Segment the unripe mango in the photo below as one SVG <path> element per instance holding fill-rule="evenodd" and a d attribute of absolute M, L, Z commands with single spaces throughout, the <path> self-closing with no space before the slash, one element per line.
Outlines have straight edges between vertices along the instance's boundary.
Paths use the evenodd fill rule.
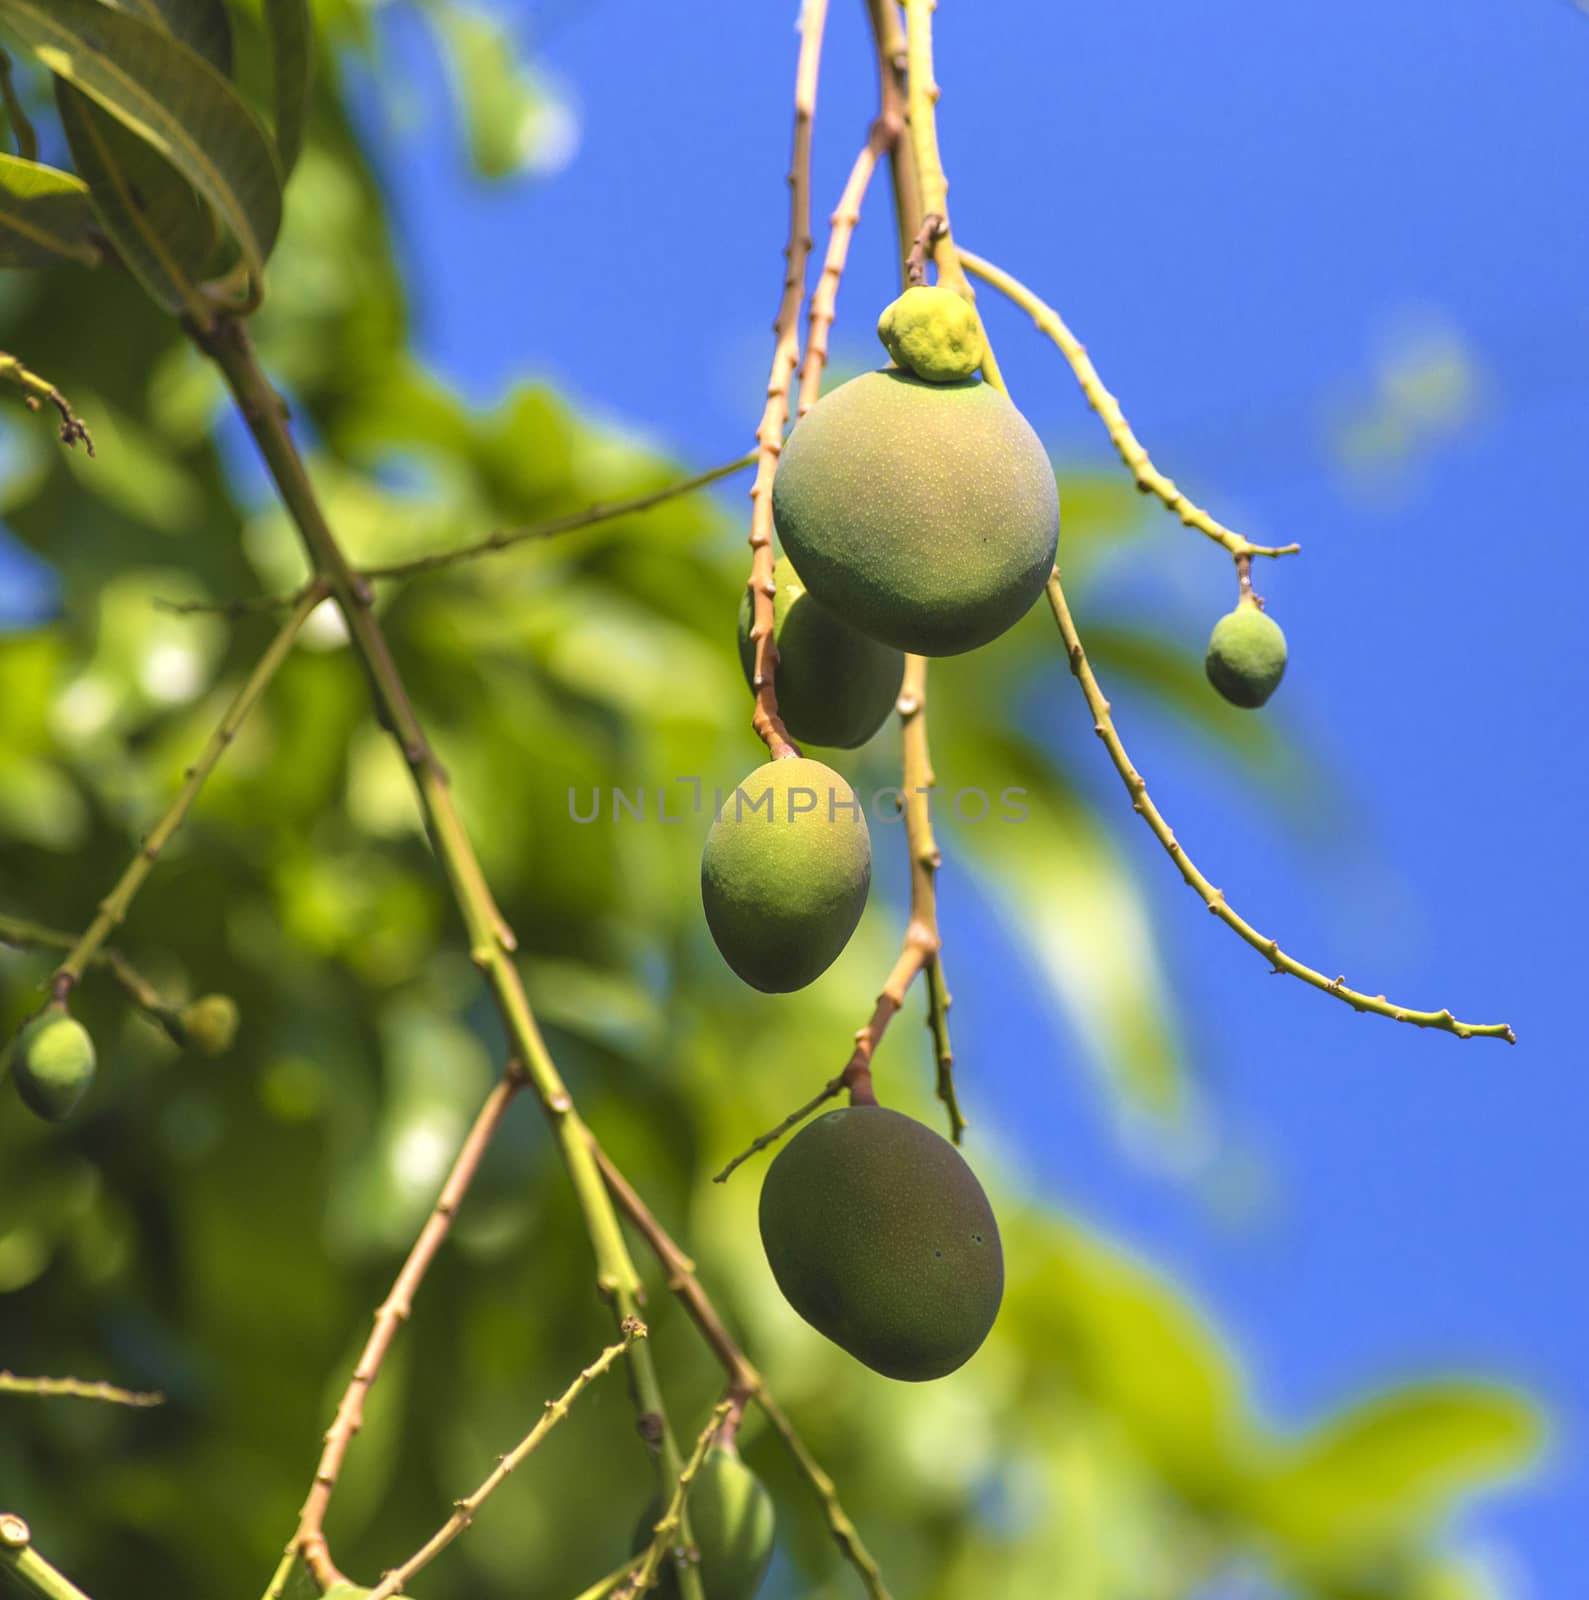
<path fill-rule="evenodd" d="M 862 914 L 869 889 L 871 866 L 869 832 L 860 804 L 844 778 L 821 762 L 801 757 L 765 763 L 726 796 L 708 835 L 702 857 L 702 899 L 708 926 L 723 957 L 744 982 L 767 993 L 785 993 L 804 987 L 825 971 L 846 945 Z"/>
<path fill-rule="evenodd" d="M 1218 692 L 1233 705 L 1249 709 L 1260 707 L 1268 700 L 1280 683 L 1286 667 L 1287 649 L 1285 637 L 1279 625 L 1254 603 L 1243 601 L 1235 610 L 1220 618 L 1212 632 L 1205 661 L 1207 676 Z"/>
<path fill-rule="evenodd" d="M 930 383 L 895 367 L 860 376 L 830 392 L 797 424 L 786 444 L 772 487 L 777 532 L 812 594 L 856 629 L 898 649 L 930 656 L 955 655 L 987 643 L 1014 624 L 1042 592 L 1053 565 L 1060 521 L 1055 476 L 1037 435 L 1003 393 L 982 382 Z"/>
<path fill-rule="evenodd" d="M 41 1118 L 58 1122 L 70 1115 L 89 1088 L 97 1065 L 92 1040 L 82 1025 L 68 1015 L 63 1006 L 54 1003 L 24 1026 L 14 1043 L 11 1072 L 22 1100 Z"/>
<path fill-rule="evenodd" d="M 788 558 L 777 562 L 774 604 L 774 638 L 779 654 L 775 683 L 779 712 L 792 738 L 801 743 L 854 749 L 873 736 L 894 707 L 903 675 L 903 655 L 852 628 L 808 592 Z M 750 635 L 753 624 L 753 603 L 748 590 L 741 601 L 738 629 L 739 652 L 747 683 L 754 689 L 755 647 Z"/>
<path fill-rule="evenodd" d="M 950 1143 L 908 1116 L 872 1105 L 832 1111 L 810 1123 L 785 1146 L 767 1171 L 760 1198 L 760 1230 L 769 1265 L 782 1293 L 805 1320 L 864 1364 L 893 1379 L 920 1381 L 941 1377 L 965 1363 L 981 1345 L 996 1318 L 1004 1287 L 1002 1253 L 996 1222 L 983 1190 L 966 1162 Z"/>
<path fill-rule="evenodd" d="M 971 302 L 946 287 L 913 285 L 882 311 L 876 332 L 890 355 L 899 366 L 930 382 L 953 382 L 971 377 L 981 365 L 985 351 L 985 338 L 976 312 Z"/>
<path fill-rule="evenodd" d="M 217 1057 L 226 1053 L 234 1041 L 239 1021 L 238 1006 L 230 996 L 221 993 L 203 996 L 187 1005 L 178 1016 L 185 1044 L 207 1057 Z"/>
<path fill-rule="evenodd" d="M 688 1494 L 687 1514 L 705 1600 L 750 1600 L 759 1590 L 772 1558 L 776 1517 L 769 1492 L 732 1447 L 717 1445 L 709 1449 Z M 650 1544 L 662 1507 L 654 1501 L 636 1529 L 632 1549 L 637 1554 Z M 678 1600 L 679 1589 L 674 1561 L 666 1559 L 653 1593 L 665 1600 Z"/>

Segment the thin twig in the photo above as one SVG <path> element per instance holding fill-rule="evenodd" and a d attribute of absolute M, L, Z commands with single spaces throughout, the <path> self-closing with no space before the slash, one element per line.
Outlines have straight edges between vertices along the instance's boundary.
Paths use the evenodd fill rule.
<path fill-rule="evenodd" d="M 867 142 L 857 156 L 830 222 L 830 233 L 823 268 L 810 300 L 807 347 L 801 373 L 797 416 L 803 417 L 817 402 L 828 357 L 830 332 L 835 318 L 838 291 L 847 260 L 850 243 L 860 219 L 861 206 L 880 157 L 893 147 L 902 129 L 901 121 L 880 116 L 872 125 Z"/>
<path fill-rule="evenodd" d="M 498 1460 L 498 1464 L 474 1493 L 456 1502 L 453 1515 L 414 1556 L 384 1575 L 367 1600 L 386 1600 L 403 1592 L 409 1580 L 438 1556 L 454 1540 L 469 1527 L 484 1502 L 567 1415 L 579 1394 L 627 1352 L 636 1339 L 646 1337 L 647 1329 L 638 1319 L 628 1318 L 623 1325 L 621 1340 L 605 1348 L 594 1361 L 580 1371 L 559 1399 L 547 1401 L 543 1415 L 519 1445 Z"/>
<path fill-rule="evenodd" d="M 842 1505 L 833 1480 L 817 1462 L 775 1400 L 761 1376 L 736 1343 L 696 1275 L 694 1265 L 592 1136 L 591 1147 L 602 1177 L 615 1203 L 644 1239 L 664 1270 L 666 1283 L 718 1359 L 728 1379 L 730 1397 L 741 1396 L 754 1402 L 779 1434 L 800 1471 L 821 1502 L 828 1528 L 842 1555 L 857 1572 L 871 1600 L 891 1600 L 880 1569 Z"/>
<path fill-rule="evenodd" d="M 117 950 L 107 946 L 95 951 L 88 967 L 103 969 L 123 990 L 132 1002 L 175 1039 L 179 1028 L 178 1008 L 168 1003 L 154 986 Z M 0 912 L 0 943 L 19 949 L 43 949 L 68 952 L 78 943 L 75 935 Z"/>
<path fill-rule="evenodd" d="M 637 1596 L 655 1587 L 661 1575 L 662 1565 L 670 1550 L 674 1549 L 675 1570 L 682 1574 L 696 1565 L 674 1548 L 680 1537 L 682 1518 L 690 1490 L 710 1448 L 717 1438 L 734 1404 L 733 1399 L 725 1399 L 714 1408 L 677 1478 L 663 1514 L 654 1526 L 653 1537 L 641 1556 L 640 1564 L 614 1591 L 615 1597 Z M 383 1600 L 378 1594 L 371 1600 Z"/>
<path fill-rule="evenodd" d="M 934 243 L 944 227 L 944 218 L 934 211 L 924 217 L 906 255 L 905 276 L 907 286 L 916 287 L 925 285 L 927 281 L 927 265 Z"/>
<path fill-rule="evenodd" d="M 0 1371 L 0 1394 L 31 1395 L 41 1397 L 72 1397 L 137 1408 L 155 1407 L 163 1403 L 166 1397 L 160 1392 L 134 1391 L 115 1386 L 102 1380 L 85 1381 L 72 1377 L 45 1377 L 23 1378 L 6 1371 Z"/>
<path fill-rule="evenodd" d="M 1055 310 L 1018 279 L 976 254 L 961 248 L 959 256 L 966 269 L 989 284 L 1029 314 L 1038 328 L 1050 337 L 1064 355 L 1090 405 L 1104 425 L 1110 439 L 1140 492 L 1158 498 L 1184 525 L 1196 529 L 1228 551 L 1239 562 L 1257 556 L 1276 558 L 1300 552 L 1297 542 L 1275 547 L 1255 544 L 1213 518 L 1156 467 L 1128 423 L 1115 396 L 1105 387 L 1085 348 Z"/>
<path fill-rule="evenodd" d="M 362 1425 L 365 1400 L 397 1332 L 412 1313 L 414 1297 L 447 1236 L 458 1209 L 477 1172 L 482 1159 L 513 1098 L 527 1081 L 520 1063 L 510 1060 L 501 1078 L 491 1090 L 456 1155 L 433 1208 L 374 1318 L 374 1325 L 327 1432 L 310 1494 L 302 1509 L 295 1546 L 303 1547 L 307 1560 L 326 1555 L 323 1530 L 325 1514 L 349 1446 Z"/>
<path fill-rule="evenodd" d="M 1086 655 L 1067 604 L 1056 567 L 1047 587 L 1048 599 L 1073 671 L 1092 714 L 1094 731 L 1102 741 L 1131 798 L 1132 805 L 1174 861 L 1183 878 L 1215 916 L 1269 961 L 1274 971 L 1291 975 L 1362 1012 L 1368 1012 L 1419 1027 L 1446 1031 L 1460 1038 L 1493 1037 L 1515 1043 L 1514 1031 L 1505 1023 L 1475 1025 L 1460 1022 L 1446 1009 L 1434 1012 L 1417 1011 L 1389 1002 L 1384 995 L 1367 995 L 1347 986 L 1344 975 L 1333 979 L 1293 958 L 1234 911 L 1218 888 L 1197 868 L 1148 794 L 1146 783 L 1129 758 L 1112 720 L 1110 704 L 1103 694 Z"/>
<path fill-rule="evenodd" d="M 774 635 L 774 575 L 772 487 L 789 412 L 789 391 L 800 362 L 798 323 L 804 292 L 806 264 L 812 247 L 810 209 L 812 129 L 828 0 L 805 0 L 801 21 L 801 41 L 796 77 L 793 149 L 789 174 L 790 210 L 782 297 L 774 325 L 775 343 L 762 417 L 757 430 L 757 471 L 750 493 L 752 508 L 749 541 L 753 556 L 747 586 L 752 602 L 753 683 L 754 695 L 753 727 L 774 760 L 799 755 L 778 711 L 775 681 L 778 653 Z"/>
<path fill-rule="evenodd" d="M 830 1079 L 816 1095 L 785 1117 L 774 1127 L 755 1138 L 747 1148 L 732 1158 L 714 1177 L 714 1183 L 725 1183 L 735 1170 L 762 1150 L 769 1147 L 805 1120 L 829 1100 L 837 1097 L 847 1086 L 845 1070 Z"/>
<path fill-rule="evenodd" d="M 95 454 L 92 438 L 86 426 L 74 412 L 64 396 L 56 386 L 28 369 L 19 359 L 5 352 L 0 352 L 0 380 L 14 384 L 21 391 L 30 410 L 38 411 L 42 404 L 49 404 L 58 412 L 60 419 L 59 434 L 62 442 L 69 447 L 81 440 L 90 458 Z"/>
<path fill-rule="evenodd" d="M 523 543 L 551 538 L 645 511 L 708 486 L 755 464 L 756 452 L 750 452 L 736 460 L 654 490 L 619 500 L 596 503 L 582 510 L 521 527 L 498 530 L 470 544 L 397 563 L 358 569 L 357 576 L 366 579 L 392 580 L 424 574 L 506 550 Z M 217 614 L 235 616 L 282 609 L 296 602 L 306 590 L 302 588 L 222 601 L 182 601 L 158 599 L 154 602 L 160 609 L 177 614 Z"/>
<path fill-rule="evenodd" d="M 95 919 L 65 957 L 50 979 L 52 998 L 63 1002 L 112 931 L 122 923 L 135 897 L 169 841 L 182 824 L 205 783 L 293 647 L 299 630 L 323 594 L 314 586 L 301 599 L 245 681 L 194 763 L 186 769 L 182 786 L 166 812 L 146 838 L 111 892 L 101 903 Z"/>

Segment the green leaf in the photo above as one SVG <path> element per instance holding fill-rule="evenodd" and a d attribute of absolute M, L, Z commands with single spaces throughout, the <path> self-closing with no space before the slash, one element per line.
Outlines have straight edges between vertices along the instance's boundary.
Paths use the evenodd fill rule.
<path fill-rule="evenodd" d="M 1520 1471 L 1536 1453 L 1541 1439 L 1541 1420 L 1535 1407 L 1521 1394 L 1495 1385 L 1456 1381 L 1410 1387 L 1379 1397 L 1333 1419 L 1289 1451 L 1258 1485 L 1255 1516 L 1284 1546 L 1299 1567 L 1333 1566 L 1415 1538 L 1465 1493 Z"/>
<path fill-rule="evenodd" d="M 312 70 L 312 24 L 306 0 L 264 0 L 264 13 L 271 54 L 276 154 L 284 176 L 292 172 L 302 147 Z"/>
<path fill-rule="evenodd" d="M 87 0 L 0 0 L 0 15 L 44 66 L 91 98 L 164 157 L 205 197 L 237 242 L 252 272 L 259 274 L 274 242 L 280 222 L 280 178 L 269 142 L 232 86 L 201 56 L 153 24 Z"/>
<path fill-rule="evenodd" d="M 232 70 L 232 30 L 223 0 L 105 0 L 108 4 L 163 29 L 202 56 L 222 75 L 230 77 Z"/>
<path fill-rule="evenodd" d="M 188 182 L 152 148 L 64 80 L 57 80 L 57 104 L 75 165 L 88 182 L 94 211 L 128 267 L 157 303 L 176 313 L 196 302 L 197 288 L 220 264 L 217 258 L 218 235 L 214 214 Z"/>
<path fill-rule="evenodd" d="M 53 264 L 63 256 L 91 266 L 99 263 L 101 253 L 91 238 L 94 216 L 86 185 L 72 174 L 6 154 L 0 154 L 0 266 L 29 267 Z"/>

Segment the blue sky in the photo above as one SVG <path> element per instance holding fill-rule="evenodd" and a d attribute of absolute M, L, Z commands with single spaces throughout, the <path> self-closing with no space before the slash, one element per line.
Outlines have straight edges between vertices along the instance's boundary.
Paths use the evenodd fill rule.
<path fill-rule="evenodd" d="M 1217 882 L 1306 956 L 1410 1002 L 1515 1021 L 1519 1046 L 1458 1042 L 1362 1017 L 1276 978 L 1206 916 L 1124 810 L 1076 702 L 1055 701 L 1052 724 L 1116 810 L 1123 842 L 1145 869 L 1178 997 L 1232 1141 L 1260 1158 L 1279 1201 L 1260 1229 L 1221 1228 L 1184 1188 L 1123 1158 L 1082 1072 L 1054 1070 L 1055 1042 L 1002 938 L 950 865 L 945 878 L 962 1059 L 1001 1062 L 973 1092 L 1007 1128 L 1024 1127 L 1034 1171 L 1055 1196 L 1171 1265 L 1240 1339 L 1270 1414 L 1299 1424 L 1362 1387 L 1429 1370 L 1491 1369 L 1541 1391 L 1561 1419 L 1549 1472 L 1474 1518 L 1476 1534 L 1508 1549 L 1519 1595 L 1563 1594 L 1589 1568 L 1584 1171 L 1585 1039 L 1576 968 L 1585 890 L 1584 442 L 1589 403 L 1589 21 L 1564 0 L 1247 4 L 945 4 L 938 11 L 941 124 L 957 233 L 1053 298 L 1090 347 L 1160 464 L 1254 538 L 1303 541 L 1305 557 L 1262 578 L 1292 643 L 1292 675 L 1270 710 L 1336 766 L 1345 798 L 1278 820 L 1170 725 L 1116 692 L 1119 719 L 1160 800 Z M 427 35 L 398 13 L 390 39 L 414 78 L 414 118 L 389 169 L 414 275 L 423 349 L 482 402 L 528 370 L 700 466 L 726 459 L 750 442 L 780 278 L 795 9 L 679 0 L 665 10 L 566 3 L 500 7 L 578 117 L 579 144 L 563 171 L 494 188 L 466 184 Z M 1061 463 L 1104 464 L 1108 449 L 1055 353 L 1011 315 L 988 313 L 1012 390 Z M 859 5 L 835 4 L 819 99 L 815 208 L 826 215 L 873 109 Z M 1116 597 L 1148 618 L 1224 608 L 1229 568 L 1166 516 Z M 835 353 L 870 363 L 869 313 L 890 291 L 888 218 L 877 193 L 851 260 Z M 1457 372 L 1461 404 L 1426 404 L 1409 373 Z"/>

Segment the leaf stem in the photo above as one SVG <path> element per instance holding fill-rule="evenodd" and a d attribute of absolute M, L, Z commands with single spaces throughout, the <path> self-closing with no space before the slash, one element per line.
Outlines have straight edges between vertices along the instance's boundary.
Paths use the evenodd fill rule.
<path fill-rule="evenodd" d="M 70 447 L 80 440 L 91 458 L 95 453 L 92 438 L 87 427 L 75 413 L 62 393 L 55 385 L 31 371 L 17 358 L 0 350 L 0 381 L 11 383 L 20 390 L 29 409 L 36 411 L 47 402 L 60 416 L 59 434 L 63 443 Z M 4 81 L 9 86 L 9 76 Z"/>
<path fill-rule="evenodd" d="M 154 1407 L 162 1404 L 165 1398 L 162 1393 L 134 1391 L 115 1386 L 102 1380 L 85 1381 L 72 1377 L 45 1377 L 23 1378 L 6 1371 L 0 1371 L 0 1394 L 30 1395 L 47 1398 L 56 1397 L 72 1397 L 138 1408 Z"/>
<path fill-rule="evenodd" d="M 103 968 L 123 990 L 131 1001 L 175 1039 L 179 1028 L 177 1009 L 164 1000 L 157 989 L 122 955 L 112 947 L 104 946 L 95 952 L 88 966 Z M 69 953 L 77 943 L 78 936 L 0 912 L 0 943 L 19 949 L 48 949 Z"/>

